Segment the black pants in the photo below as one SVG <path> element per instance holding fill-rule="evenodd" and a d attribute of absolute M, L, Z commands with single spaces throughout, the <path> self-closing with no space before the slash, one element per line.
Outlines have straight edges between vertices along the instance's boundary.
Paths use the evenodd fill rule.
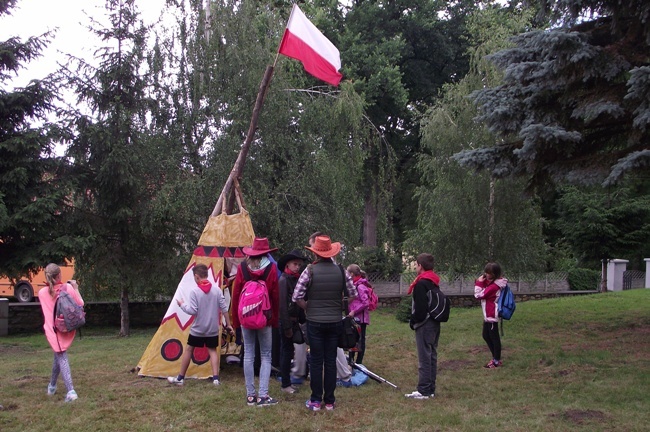
<path fill-rule="evenodd" d="M 498 322 L 484 322 L 482 335 L 488 346 L 491 352 L 494 360 L 501 361 L 501 344 L 500 337 L 498 329 Z"/>
<path fill-rule="evenodd" d="M 353 351 L 349 351 L 349 362 L 355 362 L 355 353 L 356 355 L 356 363 L 363 364 L 363 360 L 365 352 L 366 338 L 366 332 L 367 324 L 364 323 L 360 323 L 361 333 L 359 343 L 357 344 L 358 352 Z"/>

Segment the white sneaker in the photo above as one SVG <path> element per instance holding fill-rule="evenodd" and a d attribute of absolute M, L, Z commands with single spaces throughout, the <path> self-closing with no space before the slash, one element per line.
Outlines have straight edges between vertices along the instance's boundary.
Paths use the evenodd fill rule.
<path fill-rule="evenodd" d="M 65 402 L 70 402 L 74 401 L 78 399 L 78 396 L 75 390 L 70 390 L 67 394 L 65 398 Z"/>
<path fill-rule="evenodd" d="M 214 379 L 213 381 L 213 385 L 215 386 L 219 386 L 220 384 L 220 383 L 219 379 Z"/>
<path fill-rule="evenodd" d="M 184 385 L 184 380 L 182 379 L 179 380 L 177 377 L 168 377 L 167 379 L 169 383 L 181 386 Z"/>
<path fill-rule="evenodd" d="M 429 396 L 430 395 L 424 395 L 417 391 L 418 390 L 415 391 L 411 393 L 405 394 L 405 397 L 412 399 L 422 400 L 424 399 L 428 399 L 431 397 L 433 397 L 433 395 Z"/>
<path fill-rule="evenodd" d="M 54 385 L 48 384 L 47 391 L 47 395 L 50 396 L 54 395 L 56 393 L 57 389 L 56 385 Z"/>

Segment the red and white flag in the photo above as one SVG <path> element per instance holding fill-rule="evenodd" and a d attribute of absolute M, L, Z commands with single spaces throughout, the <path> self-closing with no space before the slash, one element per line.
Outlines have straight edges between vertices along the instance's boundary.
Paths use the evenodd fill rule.
<path fill-rule="evenodd" d="M 312 75 L 332 85 L 337 86 L 343 76 L 338 72 L 341 66 L 340 54 L 338 50 L 308 19 L 295 3 L 294 5 L 279 49 L 279 53 L 301 61 L 306 71 Z"/>

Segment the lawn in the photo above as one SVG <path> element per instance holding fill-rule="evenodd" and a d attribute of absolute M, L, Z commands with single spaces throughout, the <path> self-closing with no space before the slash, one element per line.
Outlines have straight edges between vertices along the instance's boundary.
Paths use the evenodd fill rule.
<path fill-rule="evenodd" d="M 184 387 L 173 387 L 164 380 L 138 377 L 133 370 L 156 329 L 135 329 L 130 338 L 118 338 L 116 329 L 86 328 L 69 351 L 74 382 L 80 399 L 72 404 L 63 404 L 63 383 L 59 380 L 59 393 L 52 398 L 45 395 L 53 356 L 43 335 L 13 336 L 0 339 L 0 405 L 0 431 L 25 431 L 361 431 L 645 431 L 650 429 L 650 289 L 519 303 L 513 319 L 505 324 L 503 368 L 490 370 L 481 367 L 491 358 L 481 336 L 481 309 L 452 309 L 451 320 L 443 325 L 439 347 L 438 382 L 435 400 L 417 401 L 404 399 L 404 393 L 414 390 L 417 379 L 417 361 L 413 331 L 395 319 L 392 309 L 373 312 L 365 363 L 368 368 L 398 385 L 398 389 L 372 381 L 358 388 L 337 388 L 337 409 L 332 412 L 310 412 L 303 407 L 310 391 L 305 385 L 297 395 L 282 394 L 277 380 L 271 383 L 271 395 L 281 400 L 277 406 L 265 408 L 246 407 L 243 374 L 240 367 L 224 365 L 221 373 L 222 385 L 217 388 L 207 381 L 188 380 Z"/>

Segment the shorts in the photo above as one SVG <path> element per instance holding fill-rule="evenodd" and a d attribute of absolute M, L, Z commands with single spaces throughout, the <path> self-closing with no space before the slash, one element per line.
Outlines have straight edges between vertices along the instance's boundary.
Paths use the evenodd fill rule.
<path fill-rule="evenodd" d="M 212 348 L 216 348 L 218 345 L 218 336 L 206 337 L 201 336 L 197 336 L 190 334 L 188 337 L 187 344 L 194 347 L 199 348 L 203 347 Z"/>

